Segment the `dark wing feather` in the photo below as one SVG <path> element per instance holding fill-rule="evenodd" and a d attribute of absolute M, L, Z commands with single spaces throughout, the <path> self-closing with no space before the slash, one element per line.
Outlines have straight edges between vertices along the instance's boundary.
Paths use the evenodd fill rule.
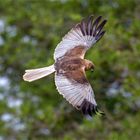
<path fill-rule="evenodd" d="M 81 105 L 79 109 L 81 110 L 84 115 L 88 115 L 93 116 L 91 115 L 96 114 L 105 115 L 104 112 L 103 112 L 99 110 L 97 105 L 92 104 L 92 103 L 85 99 L 84 100 Z"/>

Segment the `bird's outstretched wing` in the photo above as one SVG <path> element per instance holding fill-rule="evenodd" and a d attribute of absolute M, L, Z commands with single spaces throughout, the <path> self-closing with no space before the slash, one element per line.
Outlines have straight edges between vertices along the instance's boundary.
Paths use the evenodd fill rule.
<path fill-rule="evenodd" d="M 100 40 L 103 35 L 104 35 L 105 31 L 103 29 L 104 26 L 107 21 L 108 20 L 105 20 L 101 21 L 102 16 L 97 17 L 94 21 L 93 14 L 86 19 L 84 19 L 73 28 L 64 36 L 62 40 L 57 46 L 54 53 L 54 59 L 56 60 L 61 57 L 63 57 L 67 52 L 68 54 L 70 50 L 72 52 L 70 53 L 77 55 L 76 51 L 77 53 L 78 51 L 78 55 L 82 58 L 83 58 L 86 51 L 94 44 L 99 40 Z M 80 52 L 79 50 L 80 47 Z"/>
<path fill-rule="evenodd" d="M 91 86 L 86 78 L 84 70 L 80 69 L 63 73 L 57 73 L 56 71 L 55 78 L 55 84 L 57 88 L 57 89 L 61 95 L 63 95 L 64 98 L 76 108 L 82 111 L 83 113 L 83 114 L 92 116 L 92 114 L 96 114 L 98 111 L 96 102 L 94 97 L 94 93 Z"/>

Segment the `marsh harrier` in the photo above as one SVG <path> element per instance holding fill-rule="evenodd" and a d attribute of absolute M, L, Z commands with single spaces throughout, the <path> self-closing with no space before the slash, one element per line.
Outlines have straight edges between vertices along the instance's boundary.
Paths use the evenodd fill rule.
<path fill-rule="evenodd" d="M 57 46 L 54 53 L 54 57 L 55 63 L 52 65 L 47 67 L 41 68 L 36 69 L 26 70 L 24 76 L 23 74 L 23 79 L 30 82 L 39 79 L 52 73 L 55 72 L 55 84 L 59 93 L 70 103 L 77 109 L 82 111 L 84 113 L 83 114 L 92 116 L 92 114 L 99 112 L 92 88 L 86 77 L 85 71 L 94 69 L 94 64 L 90 61 L 86 59 L 84 59 L 84 56 L 87 50 L 91 48 L 95 43 L 101 39 L 105 32 L 103 29 L 104 25 L 106 24 L 107 20 L 102 20 L 102 17 L 100 16 L 95 19 L 94 19 L 93 15 L 92 15 L 85 19 L 84 19 L 70 30 L 63 38 L 62 40 Z"/>

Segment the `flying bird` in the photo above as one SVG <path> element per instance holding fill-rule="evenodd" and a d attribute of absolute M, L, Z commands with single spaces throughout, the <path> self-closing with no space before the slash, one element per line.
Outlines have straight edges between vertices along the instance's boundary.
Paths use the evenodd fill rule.
<path fill-rule="evenodd" d="M 54 52 L 54 57 L 55 63 L 52 65 L 47 67 L 35 69 L 32 69 L 26 70 L 24 76 L 23 74 L 23 79 L 26 81 L 31 82 L 46 76 L 52 73 L 55 73 L 55 84 L 59 93 L 71 104 L 77 109 L 82 111 L 84 115 L 88 115 L 91 116 L 100 112 L 97 106 L 93 90 L 91 86 L 86 77 L 85 71 L 89 70 L 93 70 L 95 66 L 94 65 L 90 60 L 84 59 L 85 54 L 95 43 L 101 39 L 105 32 L 103 29 L 104 25 L 106 24 L 107 20 L 102 20 L 102 17 L 100 16 L 94 19 L 94 18 L 93 14 L 87 18 L 84 19 L 79 23 L 72 28 L 62 39 L 62 40 L 57 46 Z"/>

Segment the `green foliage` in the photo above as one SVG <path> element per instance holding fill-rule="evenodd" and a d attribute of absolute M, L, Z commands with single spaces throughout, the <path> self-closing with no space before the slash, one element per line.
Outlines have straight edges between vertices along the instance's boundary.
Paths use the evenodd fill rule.
<path fill-rule="evenodd" d="M 102 140 L 126 140 L 131 139 L 136 140 L 140 139 L 140 131 L 139 127 L 140 119 L 140 112 L 137 111 L 140 109 L 140 85 L 140 74 L 139 70 L 140 66 L 140 19 L 139 15 L 140 11 L 139 0 L 127 0 L 127 2 L 122 0 L 103 0 L 31 0 L 6 0 L 4 1 L 0 1 L 0 139 L 5 140 L 17 139 L 24 140 L 43 140 L 47 139 L 52 140 L 91 140 L 95 139 Z M 105 36 L 86 54 L 86 58 L 94 62 L 96 67 L 94 73 L 88 72 L 87 73 L 88 78 L 95 92 L 97 102 L 106 115 L 105 117 L 96 116 L 89 120 L 85 118 L 80 112 L 76 110 L 59 95 L 55 88 L 53 75 L 31 83 L 24 82 L 22 78 L 25 69 L 48 66 L 54 62 L 53 57 L 53 53 L 56 46 L 65 34 L 78 22 L 84 17 L 86 17 L 91 14 L 101 15 L 108 20 L 108 22 L 105 28 L 106 32 Z"/>

